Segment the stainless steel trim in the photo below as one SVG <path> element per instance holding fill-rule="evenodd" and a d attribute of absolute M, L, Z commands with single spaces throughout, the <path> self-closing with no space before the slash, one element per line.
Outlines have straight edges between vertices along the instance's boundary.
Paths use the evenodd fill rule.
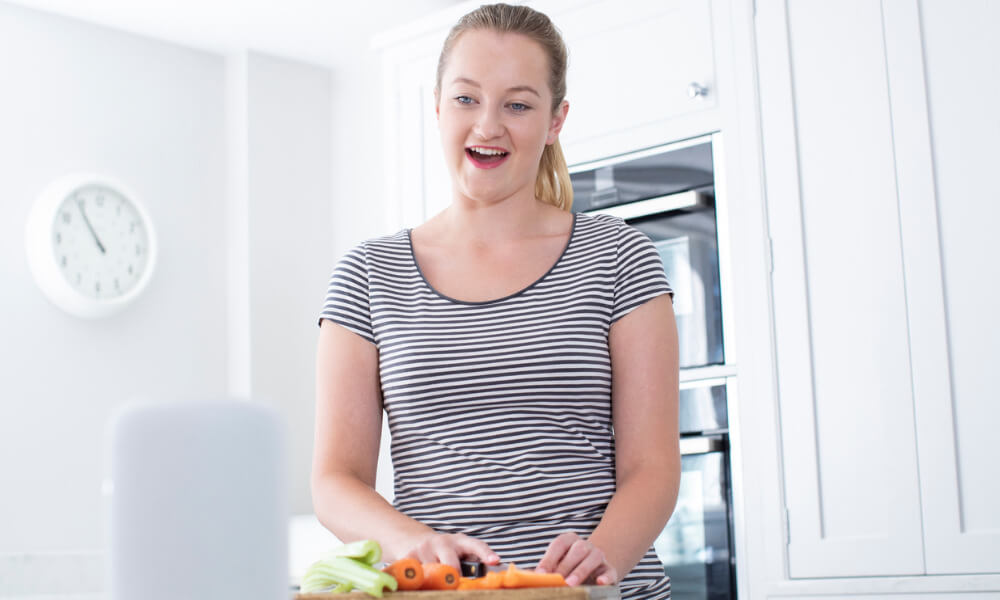
<path fill-rule="evenodd" d="M 629 219 L 642 216 L 658 214 L 671 211 L 710 205 L 710 195 L 697 191 L 687 191 L 609 207 L 585 211 L 586 214 L 604 214 L 619 217 L 623 219 Z"/>
<path fill-rule="evenodd" d="M 680 390 L 722 386 L 728 385 L 728 378 L 719 376 L 721 377 L 715 377 L 692 380 L 681 381 L 679 385 Z"/>
<path fill-rule="evenodd" d="M 723 451 L 725 447 L 724 441 L 720 438 L 696 437 L 692 438 L 680 438 L 680 455 L 687 456 L 699 454 L 704 454 Z"/>
<path fill-rule="evenodd" d="M 726 365 L 736 365 L 739 361 L 735 322 L 735 294 L 733 289 L 734 273 L 732 246 L 732 225 L 730 221 L 730 200 L 726 162 L 725 138 L 721 133 L 711 134 L 714 181 L 714 197 L 716 216 L 716 232 L 717 236 L 721 302 L 724 358 Z"/>
<path fill-rule="evenodd" d="M 699 145 L 711 142 L 713 138 L 713 133 L 689 139 L 632 152 L 569 166 L 569 173 L 574 173 L 591 170 L 628 161 Z"/>
<path fill-rule="evenodd" d="M 680 381 L 682 384 L 711 379 L 735 376 L 737 373 L 737 369 L 736 365 L 730 364 L 724 365 L 716 365 L 701 367 L 680 369 Z"/>

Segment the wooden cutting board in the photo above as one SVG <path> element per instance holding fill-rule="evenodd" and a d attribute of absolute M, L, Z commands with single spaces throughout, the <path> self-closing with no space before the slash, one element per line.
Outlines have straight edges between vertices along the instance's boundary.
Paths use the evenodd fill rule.
<path fill-rule="evenodd" d="M 574 587 L 548 588 L 533 588 L 501 590 L 471 590 L 387 592 L 383 597 L 392 600 L 545 600 L 549 599 L 564 600 L 620 600 L 618 586 L 576 586 Z M 328 592 L 324 593 L 297 593 L 295 600 L 328 600 L 369 598 L 369 596 L 355 592 L 336 594 Z"/>

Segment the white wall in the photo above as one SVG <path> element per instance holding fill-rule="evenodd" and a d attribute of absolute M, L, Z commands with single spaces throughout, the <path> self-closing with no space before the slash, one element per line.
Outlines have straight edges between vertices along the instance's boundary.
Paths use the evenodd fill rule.
<path fill-rule="evenodd" d="M 326 69 L 252 53 L 247 58 L 248 219 L 249 261 L 250 390 L 255 400 L 271 403 L 285 415 L 290 432 L 291 513 L 312 513 L 309 480 L 312 450 L 315 346 L 318 329 L 317 322 L 331 267 L 332 241 L 329 225 L 331 217 L 331 72 Z"/>
<path fill-rule="evenodd" d="M 165 400 L 247 395 L 280 408 L 290 428 L 291 512 L 311 512 L 308 483 L 312 435 L 312 398 L 316 321 L 331 266 L 331 71 L 253 53 L 230 59 L 0 3 L 0 132 L 0 180 L 5 218 L 0 219 L 1 308 L 7 314 L 0 337 L 0 375 L 6 392 L 0 407 L 0 593 L 98 593 L 102 588 L 103 518 L 101 493 L 105 423 L 113 410 L 134 396 Z M 92 322 L 71 317 L 48 303 L 33 283 L 25 261 L 23 228 L 34 198 L 50 179 L 74 170 L 105 172 L 126 181 L 143 199 L 156 224 L 161 246 L 160 262 L 149 289 L 136 304 L 117 316 Z"/>
<path fill-rule="evenodd" d="M 0 219 L 0 312 L 0 369 L 4 395 L 0 407 L 0 554 L 88 550 L 101 547 L 101 494 L 103 429 L 111 410 L 136 395 L 167 399 L 220 396 L 226 393 L 225 153 L 224 60 L 218 57 L 0 3 L 0 191 L 3 215 Z M 149 288 L 137 303 L 116 317 L 91 322 L 72 317 L 51 305 L 34 284 L 24 258 L 24 225 L 34 199 L 50 179 L 77 170 L 104 172 L 122 179 L 141 196 L 155 223 L 161 247 L 159 265 Z"/>
<path fill-rule="evenodd" d="M 387 233 L 383 210 L 381 66 L 378 54 L 367 45 L 369 35 L 452 3 L 448 0 L 424 0 L 399 11 L 394 22 L 370 22 L 343 34 L 344 53 L 330 70 L 249 51 L 226 57 L 0 2 L 0 208 L 0 308 L 7 317 L 0 326 L 0 507 L 0 595 L 42 593 L 100 595 L 103 546 L 101 484 L 105 422 L 113 410 L 133 396 L 167 399 L 248 396 L 278 406 L 290 425 L 291 512 L 312 513 L 307 481 L 312 449 L 315 322 L 333 263 L 344 251 L 365 238 Z M 46 301 L 31 279 L 24 257 L 23 225 L 36 194 L 53 178 L 75 170 L 101 171 L 122 179 L 140 195 L 156 223 L 161 246 L 160 264 L 149 288 L 134 306 L 109 319 L 88 322 L 66 315 Z M 318 548 L 331 540 L 306 516 L 292 526 Z M 385 469 L 379 476 L 379 490 L 391 497 L 391 472 Z M 312 547 L 293 549 L 293 556 L 311 560 Z"/>

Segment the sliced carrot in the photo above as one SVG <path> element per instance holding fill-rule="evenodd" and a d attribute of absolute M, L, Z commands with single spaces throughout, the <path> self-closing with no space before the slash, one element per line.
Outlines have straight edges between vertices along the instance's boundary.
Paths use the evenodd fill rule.
<path fill-rule="evenodd" d="M 504 574 L 499 572 L 488 572 L 485 576 L 481 578 L 482 582 L 482 589 L 499 589 L 503 587 L 504 578 Z"/>
<path fill-rule="evenodd" d="M 504 574 L 497 572 L 488 572 L 484 577 L 474 578 L 461 577 L 458 588 L 460 590 L 490 590 L 501 589 L 503 586 Z"/>
<path fill-rule="evenodd" d="M 510 588 L 551 587 L 561 587 L 567 585 L 562 575 L 558 573 L 537 573 L 518 569 L 515 565 L 511 564 L 506 572 L 503 573 L 503 588 Z"/>
<path fill-rule="evenodd" d="M 424 574 L 423 567 L 420 561 L 414 558 L 402 558 L 392 563 L 383 569 L 383 571 L 393 576 L 397 581 L 399 590 L 420 590 L 424 581 Z"/>
<path fill-rule="evenodd" d="M 460 590 L 477 590 L 482 589 L 482 578 L 471 578 L 462 576 L 460 578 L 458 587 L 455 589 Z"/>
<path fill-rule="evenodd" d="M 451 590 L 457 588 L 461 577 L 457 569 L 449 565 L 438 563 L 425 563 L 422 565 L 424 573 L 424 580 L 421 589 L 428 590 Z"/>

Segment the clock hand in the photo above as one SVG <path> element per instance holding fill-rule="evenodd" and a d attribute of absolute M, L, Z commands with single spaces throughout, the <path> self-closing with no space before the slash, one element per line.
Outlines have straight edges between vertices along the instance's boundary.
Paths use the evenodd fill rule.
<path fill-rule="evenodd" d="M 88 228 L 93 236 L 96 243 L 102 254 L 106 254 L 106 250 L 104 246 L 101 242 L 90 222 L 86 214 L 84 209 L 84 205 L 83 201 L 78 199 L 78 206 L 81 213 Z"/>

